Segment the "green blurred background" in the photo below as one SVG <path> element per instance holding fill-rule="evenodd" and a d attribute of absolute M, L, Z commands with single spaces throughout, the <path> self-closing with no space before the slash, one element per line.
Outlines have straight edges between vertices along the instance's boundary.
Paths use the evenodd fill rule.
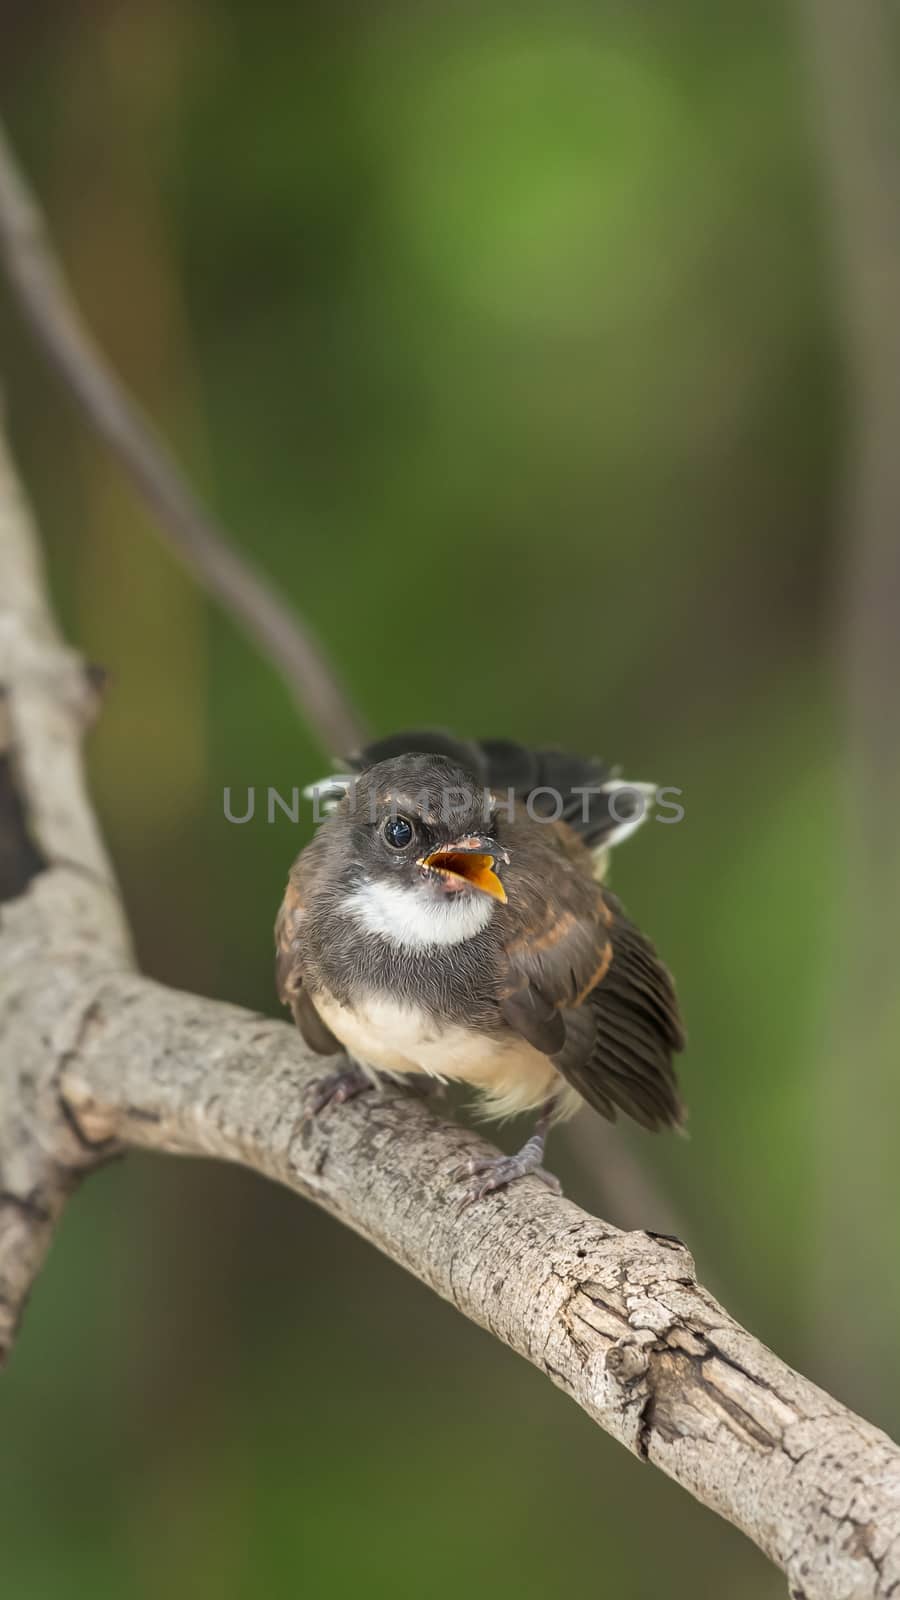
<path fill-rule="evenodd" d="M 680 1227 L 711 1287 L 778 1352 L 891 1430 L 900 1427 L 898 1228 L 896 1017 L 863 1055 L 841 966 L 852 928 L 840 875 L 848 831 L 841 785 L 847 746 L 839 637 L 846 536 L 839 510 L 851 401 L 809 65 L 790 8 L 700 3 L 481 5 L 143 0 L 17 5 L 5 0 L 0 100 L 92 329 L 239 542 L 311 619 L 375 728 L 430 722 L 593 750 L 684 791 L 684 823 L 649 827 L 616 860 L 616 887 L 677 972 L 691 1034 L 683 1069 L 692 1137 L 665 1142 L 585 1116 L 553 1155 L 572 1197 L 624 1224 Z M 92 1178 L 66 1217 L 3 1386 L 0 1545 L 4 1593 L 18 1600 L 88 1597 L 491 1596 L 526 1600 L 558 1592 L 776 1597 L 783 1581 L 741 1537 L 605 1437 L 544 1380 L 331 1220 L 248 1174 L 219 1165 L 132 1158 Z M 2 370 L 16 450 L 42 522 L 56 601 L 72 642 L 113 674 L 106 709 L 89 745 L 92 783 L 148 973 L 274 1013 L 270 931 L 289 861 L 308 835 L 287 821 L 226 824 L 222 787 L 304 785 L 327 767 L 280 684 L 163 550 L 116 469 L 60 395 L 1 297 Z M 647 1171 L 648 1195 L 635 1197 L 619 1170 L 624 1149 Z M 836 1237 L 855 1241 L 849 1272 Z"/>

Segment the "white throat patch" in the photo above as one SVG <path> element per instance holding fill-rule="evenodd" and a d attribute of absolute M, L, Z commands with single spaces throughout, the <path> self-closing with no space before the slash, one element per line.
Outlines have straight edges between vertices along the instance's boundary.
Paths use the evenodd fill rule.
<path fill-rule="evenodd" d="M 348 897 L 345 907 L 366 932 L 379 935 L 408 948 L 426 948 L 431 946 L 456 944 L 475 936 L 486 927 L 493 913 L 493 902 L 486 896 L 465 893 L 439 901 L 418 893 L 416 889 L 381 881 L 364 883 Z"/>

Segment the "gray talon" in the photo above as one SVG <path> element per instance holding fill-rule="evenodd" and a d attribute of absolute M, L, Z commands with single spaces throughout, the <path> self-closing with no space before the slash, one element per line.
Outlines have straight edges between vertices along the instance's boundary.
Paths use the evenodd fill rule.
<path fill-rule="evenodd" d="M 454 1184 L 459 1183 L 475 1175 L 478 1165 L 472 1158 L 453 1169 L 450 1175 L 450 1182 Z"/>
<path fill-rule="evenodd" d="M 472 1158 L 453 1170 L 450 1181 L 457 1183 L 470 1180 L 459 1207 L 460 1212 L 473 1203 L 525 1176 L 534 1175 L 556 1194 L 562 1194 L 562 1188 L 557 1178 L 542 1166 L 547 1127 L 553 1110 L 553 1103 L 548 1101 L 531 1137 L 517 1154 L 509 1157 L 500 1156 L 480 1159 Z"/>
<path fill-rule="evenodd" d="M 520 1155 L 479 1160 L 471 1160 L 456 1168 L 451 1176 L 453 1182 L 457 1183 L 469 1180 L 459 1207 L 460 1212 L 472 1204 L 526 1176 L 535 1176 L 556 1194 L 562 1194 L 561 1184 L 555 1176 L 526 1156 L 524 1151 Z"/>
<path fill-rule="evenodd" d="M 330 1105 L 341 1105 L 375 1086 L 371 1079 L 362 1069 L 354 1064 L 349 1064 L 330 1073 L 320 1080 L 312 1095 L 306 1115 L 310 1118 L 314 1118 Z"/>

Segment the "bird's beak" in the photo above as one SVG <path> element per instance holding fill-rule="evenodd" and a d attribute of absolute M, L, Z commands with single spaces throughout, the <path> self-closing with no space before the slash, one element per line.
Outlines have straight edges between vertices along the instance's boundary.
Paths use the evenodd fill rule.
<path fill-rule="evenodd" d="M 498 862 L 508 863 L 508 854 L 489 836 L 471 835 L 439 848 L 418 861 L 417 865 L 427 872 L 439 874 L 448 890 L 461 889 L 468 886 L 488 895 L 503 903 L 507 903 L 507 894 L 495 868 Z"/>

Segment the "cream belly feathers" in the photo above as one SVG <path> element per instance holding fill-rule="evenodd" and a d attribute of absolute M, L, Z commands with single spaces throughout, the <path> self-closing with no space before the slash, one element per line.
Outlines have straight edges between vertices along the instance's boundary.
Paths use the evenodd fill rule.
<path fill-rule="evenodd" d="M 419 1009 L 384 995 L 365 995 L 352 1008 L 321 992 L 315 995 L 316 1010 L 354 1061 L 377 1079 L 378 1072 L 393 1075 L 425 1074 L 440 1081 L 462 1081 L 478 1089 L 484 1097 L 484 1114 L 493 1117 L 504 1117 L 539 1108 L 553 1095 L 560 1096 L 555 1118 L 570 1116 L 579 1106 L 580 1098 L 575 1090 L 564 1084 L 548 1058 L 517 1035 L 489 1035 L 441 1022 Z"/>

